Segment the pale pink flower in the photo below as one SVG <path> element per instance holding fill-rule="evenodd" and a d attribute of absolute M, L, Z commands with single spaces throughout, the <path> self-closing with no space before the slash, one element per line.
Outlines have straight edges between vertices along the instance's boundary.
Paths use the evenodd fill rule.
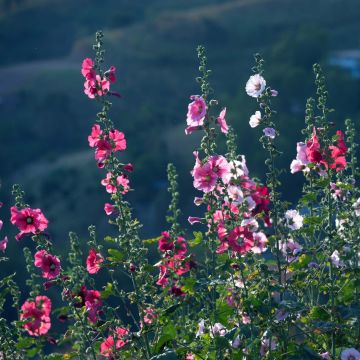
<path fill-rule="evenodd" d="M 227 331 L 227 329 L 220 323 L 215 323 L 214 325 L 209 327 L 210 333 L 210 337 L 214 337 L 215 335 L 224 336 L 226 335 Z"/>
<path fill-rule="evenodd" d="M 241 204 L 244 200 L 244 195 L 240 187 L 238 186 L 232 185 L 227 188 L 227 192 L 229 199 L 231 199 L 234 204 Z"/>
<path fill-rule="evenodd" d="M 219 125 L 222 133 L 227 134 L 229 129 L 225 118 L 226 114 L 226 108 L 224 108 L 220 113 L 218 118 L 217 119 Z"/>
<path fill-rule="evenodd" d="M 227 162 L 226 158 L 220 155 L 214 155 L 209 157 L 208 161 L 211 165 L 212 170 L 218 177 L 222 179 L 223 183 L 225 184 L 229 183 L 231 175 L 231 173 L 230 164 Z"/>
<path fill-rule="evenodd" d="M 304 167 L 303 163 L 299 160 L 293 160 L 290 165 L 290 169 L 292 174 L 296 173 L 297 172 L 301 171 L 305 168 Z"/>
<path fill-rule="evenodd" d="M 261 344 L 260 353 L 263 357 L 267 354 L 271 346 L 271 350 L 275 350 L 278 344 L 276 340 L 277 339 L 272 338 L 270 344 L 270 340 L 267 336 L 267 333 L 265 332 L 261 340 Z"/>
<path fill-rule="evenodd" d="M 247 94 L 252 97 L 258 98 L 263 92 L 264 91 L 266 86 L 266 82 L 264 78 L 259 74 L 255 74 L 255 75 L 250 76 L 249 80 L 247 81 L 245 89 Z"/>
<path fill-rule="evenodd" d="M 185 360 L 195 360 L 195 355 L 191 353 L 187 353 L 186 356 Z"/>
<path fill-rule="evenodd" d="M 238 334 L 234 340 L 233 339 L 231 346 L 232 344 L 232 347 L 236 349 L 240 347 L 241 343 L 240 337 Z"/>
<path fill-rule="evenodd" d="M 192 133 L 193 131 L 197 129 L 204 124 L 204 121 L 207 109 L 205 100 L 200 96 L 196 95 L 194 95 L 189 98 L 193 101 L 188 105 L 187 122 L 188 127 L 186 128 L 185 133 L 188 134 Z"/>
<path fill-rule="evenodd" d="M 343 350 L 341 354 L 341 360 L 360 360 L 360 352 L 358 351 L 354 348 L 348 348 L 344 350 Z"/>
<path fill-rule="evenodd" d="M 203 221 L 203 219 L 199 217 L 193 217 L 189 216 L 188 219 L 188 223 L 189 221 L 190 225 L 192 225 L 196 223 L 199 223 Z"/>
<path fill-rule="evenodd" d="M 254 218 L 250 218 L 242 220 L 241 225 L 241 226 L 246 227 L 250 230 L 252 231 L 256 231 L 258 229 L 259 225 L 256 219 Z"/>
<path fill-rule="evenodd" d="M 255 254 L 260 254 L 266 251 L 267 249 L 268 240 L 266 236 L 263 232 L 258 232 L 253 234 L 254 241 L 254 245 L 252 248 L 252 252 Z"/>
<path fill-rule="evenodd" d="M 250 119 L 249 123 L 252 128 L 254 128 L 258 126 L 261 122 L 261 113 L 260 111 L 256 111 L 255 114 L 250 117 Z"/>
<path fill-rule="evenodd" d="M 279 321 L 283 321 L 284 320 L 288 317 L 289 313 L 286 310 L 282 309 L 277 309 L 275 313 L 275 319 Z"/>
<path fill-rule="evenodd" d="M 297 259 L 298 254 L 300 253 L 302 248 L 301 245 L 296 242 L 291 238 L 288 238 L 285 242 L 280 241 L 279 246 L 280 244 L 280 249 L 282 253 L 289 263 Z"/>
<path fill-rule="evenodd" d="M 119 176 L 118 176 L 116 180 L 117 181 L 117 185 L 122 186 L 123 190 L 122 193 L 123 195 L 127 193 L 128 192 L 130 188 L 129 184 L 129 180 L 127 176 L 128 175 L 123 174 Z"/>
<path fill-rule="evenodd" d="M 321 359 L 329 360 L 329 352 L 323 352 L 325 353 L 321 353 L 320 356 L 323 358 Z"/>
<path fill-rule="evenodd" d="M 287 220 L 287 225 L 290 229 L 294 230 L 298 230 L 299 229 L 303 226 L 303 222 L 304 218 L 301 216 L 297 210 L 287 210 L 285 214 L 286 222 Z"/>
<path fill-rule="evenodd" d="M 291 173 L 293 173 L 304 170 L 306 166 L 310 162 L 307 156 L 307 146 L 306 144 L 302 142 L 298 142 L 297 145 L 297 153 L 296 160 L 293 160 L 290 166 L 291 170 Z"/>
<path fill-rule="evenodd" d="M 338 250 L 336 250 L 331 254 L 330 259 L 331 261 L 334 266 L 338 267 L 343 265 L 343 263 L 340 259 L 339 253 Z"/>

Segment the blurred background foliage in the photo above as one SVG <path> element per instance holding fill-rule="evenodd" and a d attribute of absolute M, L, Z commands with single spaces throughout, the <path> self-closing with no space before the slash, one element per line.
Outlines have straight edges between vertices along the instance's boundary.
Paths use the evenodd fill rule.
<path fill-rule="evenodd" d="M 266 81 L 279 91 L 279 97 L 274 100 L 281 135 L 279 146 L 283 154 L 279 165 L 287 170 L 296 153 L 296 142 L 303 140 L 301 134 L 306 98 L 314 95 L 312 64 L 319 61 L 324 67 L 330 92 L 330 105 L 337 110 L 331 116 L 337 128 L 343 128 L 344 118 L 351 117 L 357 121 L 360 111 L 360 24 L 359 20 L 360 2 L 355 0 L 119 0 L 0 0 L 0 144 L 1 181 L 0 198 L 6 205 L 0 210 L 0 217 L 8 224 L 1 233 L 10 235 L 8 272 L 16 270 L 22 277 L 21 247 L 30 245 L 30 239 L 23 239 L 19 245 L 14 239 L 15 229 L 8 225 L 11 184 L 20 183 L 27 194 L 26 201 L 33 207 L 40 207 L 50 222 L 49 231 L 59 253 L 65 254 L 69 243 L 67 233 L 76 230 L 85 245 L 88 225 L 96 224 L 100 238 L 112 233 L 102 206 L 110 199 L 99 181 L 106 175 L 96 165 L 92 149 L 88 147 L 87 137 L 95 120 L 98 105 L 83 94 L 83 78 L 80 71 L 82 58 L 94 56 L 91 47 L 96 29 L 104 30 L 107 65 L 116 65 L 118 81 L 113 88 L 122 94 L 122 99 L 113 98 L 112 117 L 118 128 L 125 133 L 129 146 L 121 156 L 124 162 L 131 162 L 136 166 L 130 182 L 136 191 L 128 195 L 137 216 L 144 224 L 143 238 L 156 236 L 167 227 L 164 220 L 169 198 L 166 191 L 166 164 L 173 161 L 180 174 L 181 203 L 184 225 L 189 215 L 196 215 L 199 209 L 194 209 L 191 170 L 194 160 L 191 152 L 199 145 L 199 135 L 184 136 L 185 119 L 190 95 L 200 93 L 195 81 L 198 65 L 195 49 L 198 44 L 204 44 L 208 50 L 209 67 L 213 69 L 212 84 L 221 107 L 227 106 L 228 122 L 237 130 L 240 153 L 245 154 L 251 174 L 264 180 L 264 156 L 258 140 L 260 130 L 250 128 L 248 122 L 256 104 L 245 94 L 244 87 L 253 63 L 253 53 L 260 52 L 266 60 Z M 283 175 L 285 199 L 295 201 L 301 189 L 301 174 L 291 175 Z"/>

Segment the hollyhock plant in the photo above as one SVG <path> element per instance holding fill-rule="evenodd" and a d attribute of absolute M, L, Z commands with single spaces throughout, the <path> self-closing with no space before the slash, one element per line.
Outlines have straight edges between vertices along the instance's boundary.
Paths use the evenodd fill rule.
<path fill-rule="evenodd" d="M 186 120 L 188 125 L 185 131 L 186 134 L 190 134 L 195 130 L 204 125 L 204 121 L 207 109 L 206 103 L 203 97 L 197 95 L 193 95 L 189 98 L 193 101 L 188 105 L 187 119 Z"/>
<path fill-rule="evenodd" d="M 48 225 L 48 221 L 43 214 L 40 209 L 33 209 L 29 208 L 19 209 L 14 205 L 11 209 L 11 220 L 10 218 L 11 223 L 17 226 L 20 231 L 20 233 L 16 236 L 16 240 L 20 240 L 24 235 L 29 234 L 36 234 L 42 232 L 46 229 Z"/>
<path fill-rule="evenodd" d="M 36 296 L 35 301 L 26 301 L 21 307 L 20 320 L 25 320 L 29 319 L 30 321 L 24 323 L 23 326 L 31 336 L 38 336 L 46 334 L 49 330 L 51 326 L 50 314 L 51 312 L 51 301 L 48 297 L 44 296 Z"/>
<path fill-rule="evenodd" d="M 95 274 L 100 270 L 101 264 L 102 264 L 104 260 L 101 254 L 99 253 L 94 249 L 90 249 L 86 261 L 86 267 L 89 274 Z"/>
<path fill-rule="evenodd" d="M 126 339 L 129 333 L 129 331 L 125 328 L 121 327 L 117 327 L 113 333 L 114 334 L 109 336 L 101 343 L 100 348 L 100 354 L 106 357 L 111 357 L 113 356 L 113 352 L 115 349 L 119 349 L 125 345 L 128 341 L 127 339 Z"/>
<path fill-rule="evenodd" d="M 36 252 L 34 256 L 35 262 L 34 260 L 34 265 L 42 270 L 42 277 L 49 280 L 54 279 L 59 276 L 61 269 L 60 262 L 59 258 L 55 256 L 50 254 L 45 250 L 41 250 L 37 252 Z"/>

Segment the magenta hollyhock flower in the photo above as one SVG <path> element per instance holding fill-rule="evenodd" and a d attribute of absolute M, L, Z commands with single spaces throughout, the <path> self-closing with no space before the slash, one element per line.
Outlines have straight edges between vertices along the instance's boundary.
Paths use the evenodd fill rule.
<path fill-rule="evenodd" d="M 104 208 L 106 215 L 111 215 L 113 212 L 115 208 L 112 204 L 108 203 L 105 203 Z"/>
<path fill-rule="evenodd" d="M 81 72 L 84 77 L 88 80 L 94 79 L 95 78 L 94 63 L 92 59 L 90 58 L 85 58 L 82 63 L 82 67 Z"/>
<path fill-rule="evenodd" d="M 102 136 L 102 131 L 100 125 L 98 124 L 94 124 L 96 125 L 93 125 L 91 134 L 88 137 L 89 146 L 91 147 L 95 147 L 100 139 L 101 134 Z"/>
<path fill-rule="evenodd" d="M 125 345 L 128 341 L 127 339 L 126 339 L 129 333 L 129 331 L 125 328 L 119 327 L 116 327 L 114 334 L 109 336 L 101 343 L 100 348 L 100 354 L 106 357 L 113 357 L 113 353 L 114 349 L 119 349 Z"/>
<path fill-rule="evenodd" d="M 129 164 L 124 165 L 123 169 L 131 173 L 132 171 L 133 173 L 134 168 L 132 164 L 131 163 L 127 163 Z"/>
<path fill-rule="evenodd" d="M 44 296 L 37 296 L 34 301 L 25 301 L 21 308 L 20 320 L 24 320 L 29 319 L 29 321 L 24 323 L 23 326 L 31 336 L 38 336 L 46 334 L 49 330 L 51 326 L 50 314 L 51 312 L 51 301 L 48 297 Z"/>
<path fill-rule="evenodd" d="M 7 247 L 8 241 L 8 240 L 7 236 L 5 236 L 3 240 L 0 241 L 0 251 L 6 252 L 5 251 Z"/>
<path fill-rule="evenodd" d="M 111 66 L 109 70 L 107 70 L 104 74 L 106 78 L 111 82 L 109 83 L 115 83 L 116 81 L 115 72 L 116 70 L 115 66 Z"/>
<path fill-rule="evenodd" d="M 217 117 L 217 121 L 220 127 L 222 133 L 227 134 L 229 129 L 225 118 L 226 114 L 226 108 L 224 108 L 220 113 L 218 119 Z"/>
<path fill-rule="evenodd" d="M 84 92 L 90 99 L 94 99 L 96 95 L 97 96 L 102 96 L 106 94 L 109 90 L 110 88 L 110 82 L 106 79 L 101 79 L 100 75 L 96 75 L 94 79 L 90 79 L 85 81 L 84 86 Z"/>
<path fill-rule="evenodd" d="M 159 265 L 159 276 L 157 281 L 156 284 L 160 286 L 165 287 L 168 283 L 169 282 L 167 277 L 168 273 L 167 267 L 163 265 Z"/>
<path fill-rule="evenodd" d="M 47 228 L 48 221 L 43 214 L 40 209 L 36 209 L 26 208 L 19 210 L 14 205 L 11 209 L 11 220 L 10 218 L 11 223 L 16 225 L 21 232 L 15 236 L 16 240 L 20 240 L 25 234 L 36 234 L 43 231 Z"/>
<path fill-rule="evenodd" d="M 236 226 L 230 233 L 227 239 L 230 248 L 234 251 L 241 254 L 244 254 L 250 251 L 254 245 L 254 240 L 253 235 L 251 231 L 245 227 L 240 226 Z"/>
<path fill-rule="evenodd" d="M 201 166 L 196 166 L 193 171 L 193 175 L 194 179 L 193 182 L 193 186 L 197 189 L 202 191 L 205 193 L 211 192 L 215 189 L 218 176 L 217 175 L 213 170 L 212 164 L 208 162 Z"/>
<path fill-rule="evenodd" d="M 50 254 L 45 250 L 40 250 L 35 253 L 34 257 L 35 261 L 34 260 L 34 265 L 42 270 L 42 277 L 50 280 L 56 278 L 60 273 L 61 269 L 60 262 L 59 258 L 55 256 Z"/>
<path fill-rule="evenodd" d="M 87 270 L 90 274 L 94 274 L 98 272 L 100 270 L 100 266 L 104 259 L 100 253 L 97 253 L 95 249 L 90 249 L 86 260 L 86 264 Z"/>

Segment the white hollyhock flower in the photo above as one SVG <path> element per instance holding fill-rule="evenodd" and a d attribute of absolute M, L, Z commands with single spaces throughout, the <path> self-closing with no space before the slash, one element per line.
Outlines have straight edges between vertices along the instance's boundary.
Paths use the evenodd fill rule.
<path fill-rule="evenodd" d="M 355 210 L 355 212 L 356 216 L 360 216 L 360 198 L 352 205 Z"/>
<path fill-rule="evenodd" d="M 266 81 L 265 80 L 261 75 L 257 74 L 250 76 L 250 77 L 246 84 L 245 90 L 248 95 L 256 98 L 260 96 L 265 89 L 266 85 Z"/>
<path fill-rule="evenodd" d="M 285 214 L 285 217 L 287 221 L 287 225 L 290 229 L 294 230 L 298 230 L 299 229 L 303 226 L 303 222 L 304 218 L 301 216 L 297 210 L 287 210 Z"/>
<path fill-rule="evenodd" d="M 254 128 L 258 126 L 260 124 L 261 120 L 261 113 L 260 111 L 256 111 L 255 114 L 250 117 L 250 119 L 249 123 L 252 128 Z"/>

